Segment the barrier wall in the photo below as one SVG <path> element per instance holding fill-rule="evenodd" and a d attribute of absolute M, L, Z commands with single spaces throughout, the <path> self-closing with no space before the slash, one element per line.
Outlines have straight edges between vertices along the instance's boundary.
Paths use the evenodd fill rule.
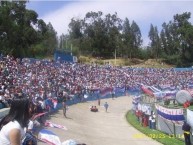
<path fill-rule="evenodd" d="M 71 53 L 68 52 L 56 51 L 54 53 L 54 60 L 57 61 L 57 60 L 62 61 L 73 62 L 73 55 L 72 57 Z"/>
<path fill-rule="evenodd" d="M 4 116 L 8 114 L 10 109 L 8 108 L 2 108 L 4 109 L 0 109 L 0 119 L 4 117 Z"/>
<path fill-rule="evenodd" d="M 159 116 L 157 116 L 157 129 L 171 135 L 176 135 L 178 138 L 178 135 L 181 135 L 179 134 L 183 135 L 182 126 L 182 125 L 175 124 L 164 119 Z"/>

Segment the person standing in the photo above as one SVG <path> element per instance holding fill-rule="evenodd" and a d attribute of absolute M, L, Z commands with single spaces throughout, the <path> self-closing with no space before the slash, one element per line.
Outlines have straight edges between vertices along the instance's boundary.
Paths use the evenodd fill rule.
<path fill-rule="evenodd" d="M 62 105 L 63 103 L 63 114 L 65 118 L 67 118 L 66 114 L 67 110 L 67 105 L 65 101 L 63 101 Z"/>
<path fill-rule="evenodd" d="M 112 98 L 113 100 L 115 96 L 115 92 L 114 89 L 111 91 Z"/>
<path fill-rule="evenodd" d="M 98 99 L 98 106 L 100 106 L 100 98 L 98 97 L 97 101 Z"/>
<path fill-rule="evenodd" d="M 138 109 L 136 109 L 135 114 L 137 118 L 137 121 L 140 121 L 139 116 L 140 114 L 138 113 L 140 113 Z"/>
<path fill-rule="evenodd" d="M 149 119 L 148 125 L 151 130 L 152 126 L 152 116 L 150 114 L 148 121 Z"/>
<path fill-rule="evenodd" d="M 185 145 L 191 145 L 190 136 L 190 130 L 191 128 L 189 124 L 185 121 L 184 122 L 184 123 L 182 127 L 182 129 L 184 132 Z"/>
<path fill-rule="evenodd" d="M 151 129 L 156 129 L 156 117 L 155 112 L 152 112 L 151 123 Z"/>
<path fill-rule="evenodd" d="M 109 105 L 107 102 L 105 102 L 104 107 L 106 112 L 107 112 Z"/>
<path fill-rule="evenodd" d="M 22 141 L 22 139 L 24 136 L 25 135 L 24 128 L 28 126 L 28 123 L 31 116 L 30 115 L 30 110 L 29 105 L 30 103 L 27 97 L 16 95 L 12 100 L 9 113 L 0 121 L 0 145 L 21 145 Z"/>

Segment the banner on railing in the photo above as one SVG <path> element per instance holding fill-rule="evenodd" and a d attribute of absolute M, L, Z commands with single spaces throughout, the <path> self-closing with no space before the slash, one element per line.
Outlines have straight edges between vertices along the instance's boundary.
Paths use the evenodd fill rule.
<path fill-rule="evenodd" d="M 112 93 L 113 89 L 109 87 L 110 88 L 107 88 L 101 89 L 100 93 L 101 97 L 106 97 L 104 96 L 108 95 Z"/>
<path fill-rule="evenodd" d="M 124 93 L 125 91 L 125 87 L 115 87 L 114 89 L 115 93 Z"/>
<path fill-rule="evenodd" d="M 193 116 L 193 111 L 192 111 L 188 109 L 187 110 L 187 122 L 191 127 L 192 129 L 193 127 L 193 118 L 192 120 Z"/>
<path fill-rule="evenodd" d="M 168 121 L 170 121 L 176 124 L 183 124 L 183 122 L 185 119 L 183 112 L 183 109 L 174 109 L 166 108 L 157 104 L 155 104 L 156 110 L 157 110 L 157 114 L 161 117 L 167 120 Z"/>

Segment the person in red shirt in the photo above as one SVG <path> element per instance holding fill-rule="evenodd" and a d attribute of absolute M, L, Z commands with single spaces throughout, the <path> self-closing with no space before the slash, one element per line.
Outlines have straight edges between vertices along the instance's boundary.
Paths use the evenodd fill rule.
<path fill-rule="evenodd" d="M 139 120 L 140 112 L 137 108 L 135 114 L 136 115 L 138 122 Z"/>
<path fill-rule="evenodd" d="M 186 101 L 183 105 L 184 108 L 188 108 L 190 106 L 190 102 L 188 101 Z"/>

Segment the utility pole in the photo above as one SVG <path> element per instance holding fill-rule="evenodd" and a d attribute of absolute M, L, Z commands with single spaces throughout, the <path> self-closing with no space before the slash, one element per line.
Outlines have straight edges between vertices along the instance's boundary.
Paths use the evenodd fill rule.
<path fill-rule="evenodd" d="M 61 48 L 63 51 L 63 34 L 62 36 L 62 41 L 61 39 L 62 43 L 61 41 L 62 45 L 62 48 Z"/>
<path fill-rule="evenodd" d="M 116 64 L 116 48 L 115 50 L 115 66 Z"/>
<path fill-rule="evenodd" d="M 71 45 L 71 56 L 72 54 L 72 43 Z"/>
<path fill-rule="evenodd" d="M 66 40 L 66 50 L 67 48 L 67 38 Z"/>

